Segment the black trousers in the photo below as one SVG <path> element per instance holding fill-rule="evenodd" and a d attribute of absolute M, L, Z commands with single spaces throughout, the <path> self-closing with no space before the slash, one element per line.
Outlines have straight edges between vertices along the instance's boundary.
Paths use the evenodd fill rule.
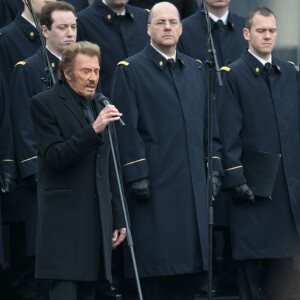
<path fill-rule="evenodd" d="M 181 275 L 163 276 L 147 278 L 141 278 L 141 287 L 143 295 L 143 300 L 194 300 L 194 297 L 196 289 L 196 274 L 183 274 Z"/>
<path fill-rule="evenodd" d="M 238 261 L 237 263 L 238 281 L 241 300 L 288 300 L 292 286 L 293 276 L 293 258 L 283 258 L 281 259 L 272 259 L 250 260 Z"/>
<path fill-rule="evenodd" d="M 71 281 L 61 280 L 38 280 L 38 295 L 37 300 L 95 300 L 96 296 L 96 282 Z"/>

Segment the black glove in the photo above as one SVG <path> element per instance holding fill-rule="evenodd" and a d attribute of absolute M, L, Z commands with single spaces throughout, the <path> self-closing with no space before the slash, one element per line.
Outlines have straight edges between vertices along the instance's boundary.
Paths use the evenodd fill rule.
<path fill-rule="evenodd" d="M 215 171 L 214 172 L 213 170 L 211 179 L 212 187 L 212 193 L 213 197 L 216 197 L 219 192 L 221 188 L 221 178 L 219 174 L 219 172 Z"/>
<path fill-rule="evenodd" d="M 28 176 L 23 179 L 22 180 L 19 184 L 18 186 L 20 187 L 35 188 L 36 188 L 37 184 L 37 174 L 33 174 Z"/>
<path fill-rule="evenodd" d="M 148 200 L 150 197 L 150 183 L 148 178 L 144 178 L 144 179 L 139 180 L 129 183 L 129 192 L 137 198 L 137 199 L 142 200 Z"/>
<path fill-rule="evenodd" d="M 238 201 L 255 203 L 255 198 L 253 193 L 252 191 L 246 183 L 240 185 L 232 187 L 231 190 L 231 194 L 234 199 Z"/>
<path fill-rule="evenodd" d="M 11 175 L 7 174 L 2 174 L 1 179 L 1 192 L 6 194 L 7 193 L 15 191 L 17 186 L 16 187 L 16 183 L 14 179 Z"/>

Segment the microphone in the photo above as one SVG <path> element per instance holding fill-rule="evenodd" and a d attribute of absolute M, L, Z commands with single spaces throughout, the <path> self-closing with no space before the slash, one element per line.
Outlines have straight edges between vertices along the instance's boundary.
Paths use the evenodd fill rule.
<path fill-rule="evenodd" d="M 104 94 L 100 93 L 99 93 L 96 99 L 96 101 L 99 101 L 103 106 L 107 106 L 107 105 L 111 104 L 109 100 Z M 126 125 L 122 119 L 120 118 L 118 121 L 121 126 L 124 127 Z"/>

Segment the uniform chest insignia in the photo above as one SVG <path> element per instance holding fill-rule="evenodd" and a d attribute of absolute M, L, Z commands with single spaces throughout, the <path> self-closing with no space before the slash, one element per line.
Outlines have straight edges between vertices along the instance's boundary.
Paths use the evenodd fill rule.
<path fill-rule="evenodd" d="M 231 71 L 231 68 L 226 66 L 222 66 L 224 67 L 221 67 L 220 71 L 224 71 L 229 72 Z"/>
<path fill-rule="evenodd" d="M 55 63 L 51 63 L 51 67 L 54 68 L 55 68 Z"/>
<path fill-rule="evenodd" d="M 164 64 L 163 61 L 160 61 L 159 64 L 161 68 Z"/>
<path fill-rule="evenodd" d="M 258 72 L 259 74 L 260 70 L 257 66 L 255 70 L 257 74 Z"/>
<path fill-rule="evenodd" d="M 117 65 L 119 66 L 120 65 L 127 66 L 125 67 L 129 66 L 129 62 L 124 61 L 120 61 Z"/>
<path fill-rule="evenodd" d="M 107 20 L 110 21 L 111 21 L 112 17 L 109 13 L 107 16 Z"/>
<path fill-rule="evenodd" d="M 34 37 L 35 35 L 35 33 L 33 32 L 31 32 L 29 33 L 30 37 Z"/>

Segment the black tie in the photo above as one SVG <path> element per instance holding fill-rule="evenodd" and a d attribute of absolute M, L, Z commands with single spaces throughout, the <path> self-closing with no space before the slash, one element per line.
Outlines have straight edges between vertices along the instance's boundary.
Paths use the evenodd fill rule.
<path fill-rule="evenodd" d="M 84 100 L 80 102 L 82 107 L 83 107 L 83 111 L 85 118 L 88 123 L 89 124 L 93 123 L 95 119 L 92 107 L 91 108 L 91 104 L 90 101 L 86 100 Z"/>
<path fill-rule="evenodd" d="M 225 27 L 227 27 L 223 24 L 225 23 L 220 19 L 215 23 L 217 23 L 218 29 L 221 31 L 225 31 Z"/>
<path fill-rule="evenodd" d="M 267 62 L 266 64 L 265 62 L 264 69 L 265 71 L 266 69 L 267 74 L 270 75 L 272 74 L 273 69 L 271 64 L 269 63 L 271 62 Z"/>
<path fill-rule="evenodd" d="M 170 68 L 170 70 L 174 69 L 176 67 L 176 63 L 173 58 L 169 58 L 171 59 L 168 59 L 168 64 Z"/>

